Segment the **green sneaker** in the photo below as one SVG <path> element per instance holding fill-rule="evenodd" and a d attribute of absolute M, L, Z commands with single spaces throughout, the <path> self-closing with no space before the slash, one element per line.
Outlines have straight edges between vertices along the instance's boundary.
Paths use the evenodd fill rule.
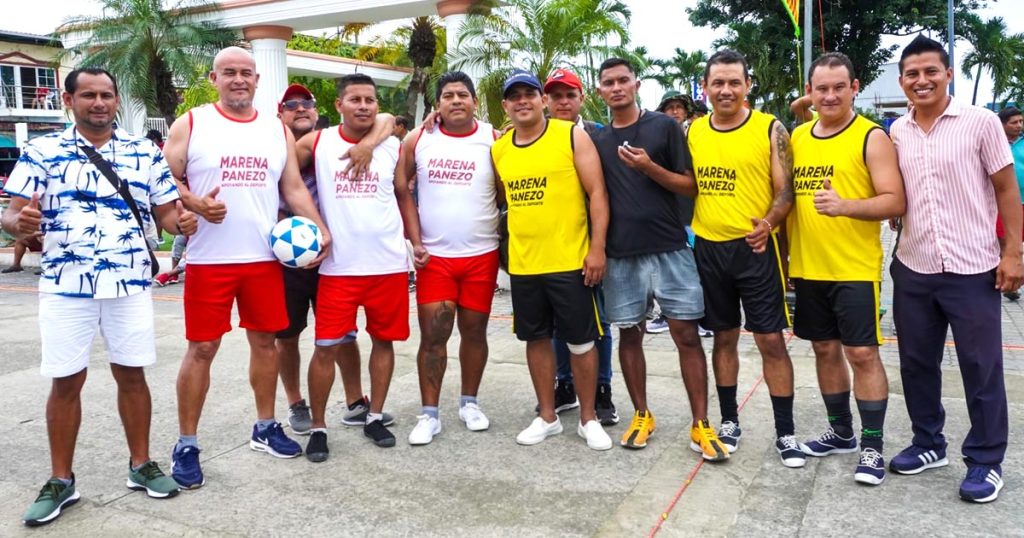
<path fill-rule="evenodd" d="M 154 460 L 148 461 L 137 471 L 131 469 L 131 465 L 129 462 L 129 472 L 126 485 L 130 489 L 138 491 L 146 491 L 147 495 L 152 498 L 168 498 L 176 496 L 180 492 L 180 487 L 176 481 L 162 472 Z"/>
<path fill-rule="evenodd" d="M 74 474 L 70 485 L 65 485 L 59 478 L 52 478 L 43 486 L 34 502 L 23 515 L 23 523 L 28 526 L 37 526 L 46 524 L 60 516 L 62 509 L 75 503 L 80 499 L 80 494 L 76 491 Z"/>

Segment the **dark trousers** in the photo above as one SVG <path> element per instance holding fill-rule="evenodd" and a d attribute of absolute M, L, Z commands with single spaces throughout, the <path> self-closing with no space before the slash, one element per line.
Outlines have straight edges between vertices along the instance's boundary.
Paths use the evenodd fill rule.
<path fill-rule="evenodd" d="M 941 401 L 941 363 L 943 358 L 947 328 L 951 327 L 965 392 L 971 426 L 961 448 L 967 465 L 1000 465 L 1004 458 L 1008 436 L 1008 409 L 1003 374 L 1000 295 L 995 288 L 995 271 L 972 275 L 916 273 L 895 258 L 890 268 L 894 286 L 893 309 L 898 338 L 902 383 L 913 432 L 913 444 L 930 449 L 942 448 L 947 444 L 943 432 L 945 414 Z"/>

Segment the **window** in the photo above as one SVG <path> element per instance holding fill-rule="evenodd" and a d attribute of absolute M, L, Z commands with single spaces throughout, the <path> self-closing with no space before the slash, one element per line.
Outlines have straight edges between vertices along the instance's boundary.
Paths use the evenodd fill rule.
<path fill-rule="evenodd" d="M 0 107 L 11 108 L 57 108 L 56 73 L 54 69 L 45 67 L 10 65 L 0 65 Z"/>

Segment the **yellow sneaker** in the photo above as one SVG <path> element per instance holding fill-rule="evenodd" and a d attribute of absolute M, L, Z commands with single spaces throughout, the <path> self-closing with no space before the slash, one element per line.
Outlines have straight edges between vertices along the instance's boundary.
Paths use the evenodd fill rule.
<path fill-rule="evenodd" d="M 690 448 L 695 451 L 702 454 L 703 459 L 714 462 L 725 461 L 730 457 L 729 451 L 723 443 L 718 438 L 714 429 L 709 423 L 708 419 L 705 418 L 696 425 L 691 428 L 691 439 Z"/>
<path fill-rule="evenodd" d="M 624 433 L 620 441 L 621 445 L 628 448 L 640 449 L 646 447 L 647 441 L 650 436 L 655 430 L 655 419 L 653 413 L 648 410 L 643 411 L 635 411 L 632 421 L 628 429 Z"/>

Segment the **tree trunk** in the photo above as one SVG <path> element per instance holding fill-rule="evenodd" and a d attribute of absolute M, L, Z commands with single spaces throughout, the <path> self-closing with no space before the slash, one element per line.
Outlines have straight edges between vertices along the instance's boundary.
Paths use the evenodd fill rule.
<path fill-rule="evenodd" d="M 408 87 L 406 99 L 406 117 L 412 119 L 416 118 L 417 101 L 422 93 L 426 75 L 423 68 L 415 67 Z"/>
<path fill-rule="evenodd" d="M 980 63 L 977 67 L 977 72 L 975 77 L 975 81 L 972 100 L 972 105 L 976 105 L 981 73 L 982 66 Z"/>

